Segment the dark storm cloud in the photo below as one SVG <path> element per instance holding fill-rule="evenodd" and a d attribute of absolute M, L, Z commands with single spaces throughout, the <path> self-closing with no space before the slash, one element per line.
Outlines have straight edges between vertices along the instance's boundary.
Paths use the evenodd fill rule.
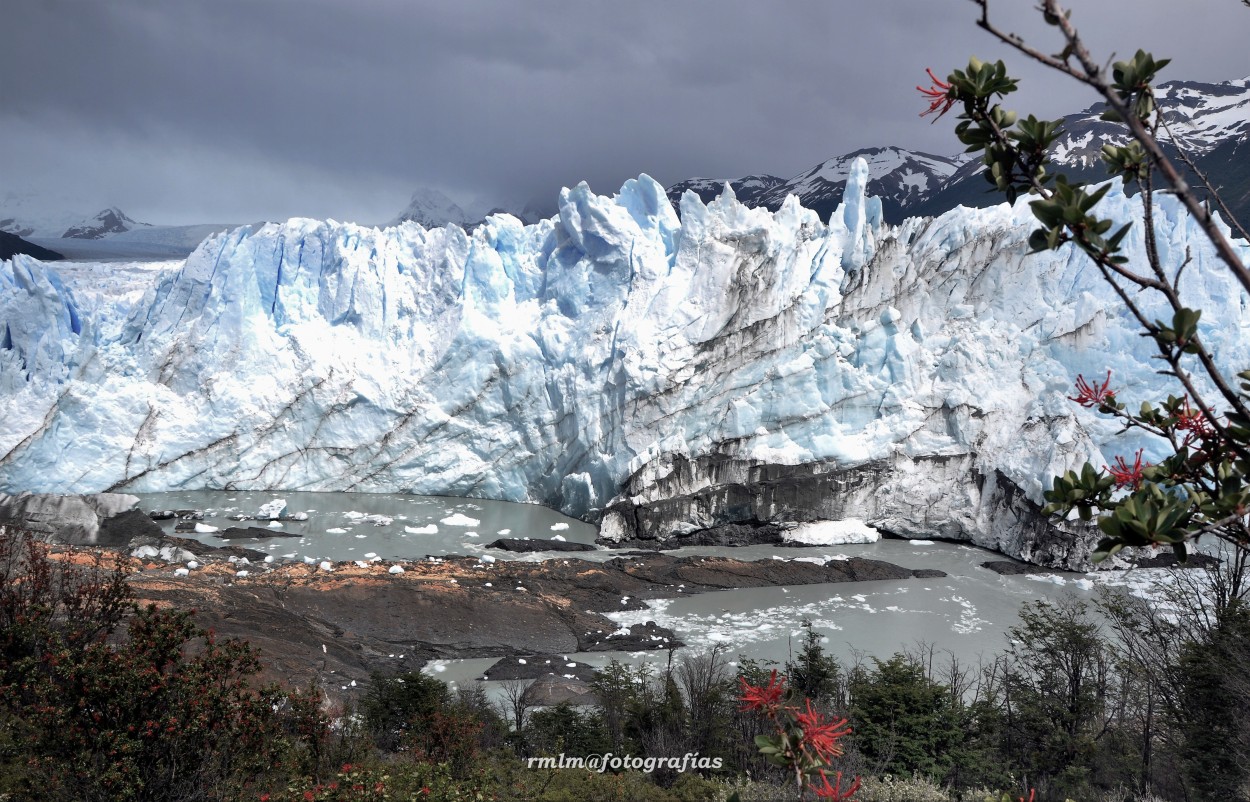
<path fill-rule="evenodd" d="M 872 144 L 895 144 L 946 154 L 956 150 L 948 123 L 928 126 L 915 117 L 922 105 L 913 88 L 928 65 L 943 74 L 974 52 L 989 58 L 1009 55 L 975 27 L 976 8 L 966 0 L 876 2 L 696 0 L 570 3 L 552 0 L 433 2 L 370 0 L 15 0 L 3 11 L 7 32 L 0 50 L 0 188 L 53 186 L 91 206 L 115 202 L 135 215 L 159 221 L 274 218 L 295 214 L 378 220 L 394 215 L 417 185 L 437 186 L 458 197 L 553 198 L 558 187 L 585 179 L 603 193 L 645 170 L 666 184 L 693 175 L 729 177 L 757 171 L 789 176 L 829 156 Z M 1236 0 L 1196 0 L 1183 4 L 1146 0 L 1073 0 L 1077 20 L 1099 53 L 1127 53 L 1138 44 L 1177 58 L 1168 75 L 1218 81 L 1250 75 L 1244 43 L 1250 12 Z M 1010 56 L 1033 89 L 1029 98 L 1040 113 L 1057 114 L 1088 104 L 1093 98 Z M 1051 46 L 1029 2 L 1000 0 L 996 13 L 1003 25 Z"/>

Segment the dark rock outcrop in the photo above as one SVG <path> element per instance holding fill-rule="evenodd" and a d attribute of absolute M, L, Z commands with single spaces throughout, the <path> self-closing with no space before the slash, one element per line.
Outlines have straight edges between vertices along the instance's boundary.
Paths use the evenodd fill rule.
<path fill-rule="evenodd" d="M 101 545 L 128 544 L 138 537 L 162 537 L 162 530 L 150 517 L 137 508 L 133 508 L 101 520 L 96 542 Z"/>
<path fill-rule="evenodd" d="M 227 540 L 282 538 L 300 537 L 300 535 L 273 528 L 247 527 L 230 527 L 215 534 L 216 537 Z"/>
<path fill-rule="evenodd" d="M 566 678 L 573 677 L 587 682 L 593 679 L 596 671 L 594 667 L 578 661 L 570 661 L 566 655 L 526 655 L 524 656 L 503 658 L 483 672 L 482 679 L 496 681 L 521 680 L 531 680 L 550 675 Z"/>
<path fill-rule="evenodd" d="M 0 231 L 0 260 L 7 260 L 18 254 L 24 254 L 43 261 L 52 261 L 64 259 L 62 254 L 29 242 L 14 234 Z"/>
<path fill-rule="evenodd" d="M 1005 560 L 984 561 L 981 566 L 1000 575 L 1010 576 L 1048 573 L 1047 569 L 1021 562 Z"/>
<path fill-rule="evenodd" d="M 598 699 L 587 682 L 579 678 L 569 678 L 553 675 L 547 675 L 536 680 L 527 688 L 522 696 L 522 701 L 527 704 L 541 706 L 552 706 L 563 703 L 575 706 L 589 706 L 598 704 Z"/>
<path fill-rule="evenodd" d="M 501 538 L 489 543 L 487 548 L 503 550 L 514 553 L 528 553 L 549 551 L 556 552 L 575 552 L 594 551 L 598 548 L 592 544 L 575 542 L 537 539 Z"/>
<path fill-rule="evenodd" d="M 70 545 L 83 545 L 117 547 L 124 546 L 135 534 L 143 534 L 142 524 L 131 515 L 116 524 L 108 527 L 101 527 L 104 521 L 133 509 L 139 500 L 136 496 L 113 493 L 82 495 L 32 494 L 23 493 L 15 495 L 0 494 L 0 523 L 26 528 L 54 542 Z"/>
<path fill-rule="evenodd" d="M 1038 565 L 1069 570 L 1088 570 L 1092 544 L 1098 539 L 1096 527 L 1051 520 L 1013 483 L 999 472 L 980 473 L 974 454 L 881 460 L 851 467 L 828 461 L 783 465 L 717 455 L 694 459 L 668 454 L 645 465 L 630 478 L 621 494 L 608 506 L 601 522 L 600 545 L 663 549 L 685 545 L 683 538 L 716 538 L 720 532 L 736 544 L 773 543 L 787 523 L 855 518 L 901 538 L 932 538 L 973 543 Z M 932 488 L 965 487 L 959 494 L 919 497 L 908 489 L 918 471 L 933 478 Z"/>

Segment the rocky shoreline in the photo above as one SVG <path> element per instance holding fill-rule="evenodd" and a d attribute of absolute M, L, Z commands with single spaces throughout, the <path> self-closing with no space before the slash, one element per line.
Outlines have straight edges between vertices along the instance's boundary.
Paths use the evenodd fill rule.
<path fill-rule="evenodd" d="M 351 693 L 374 672 L 417 671 L 430 660 L 668 649 L 682 646 L 675 633 L 650 621 L 624 630 L 602 614 L 609 611 L 646 609 L 646 601 L 726 589 L 944 576 L 941 571 L 908 569 L 881 561 L 856 558 L 817 563 L 776 560 L 747 561 L 717 557 L 679 557 L 654 553 L 627 553 L 603 563 L 570 557 L 536 562 L 505 561 L 485 562 L 473 557 L 435 558 L 411 562 L 335 563 L 327 567 L 296 563 L 270 565 L 215 559 L 187 575 L 176 575 L 168 563 L 140 560 L 131 581 L 139 601 L 197 610 L 197 621 L 222 637 L 245 637 L 262 652 L 267 677 L 299 685 L 315 682 L 331 691 Z"/>
<path fill-rule="evenodd" d="M 647 609 L 647 601 L 728 589 L 940 577 L 945 573 L 929 569 L 914 570 L 878 560 L 854 558 L 816 562 L 773 559 L 751 561 L 720 557 L 679 557 L 656 551 L 622 551 L 608 562 L 583 559 L 572 553 L 538 562 L 476 557 L 434 557 L 412 561 L 286 562 L 228 539 L 220 546 L 167 534 L 134 505 L 137 497 L 104 495 L 76 497 L 24 496 L 0 498 L 0 522 L 31 527 L 57 546 L 61 558 L 76 559 L 83 546 L 129 562 L 134 571 L 130 581 L 139 602 L 196 610 L 197 622 L 222 637 L 244 637 L 261 652 L 266 678 L 297 685 L 316 683 L 332 695 L 355 695 L 372 674 L 420 670 L 430 659 L 563 657 L 580 652 L 671 649 L 682 645 L 675 633 L 650 621 L 622 629 L 604 613 Z M 524 540 L 491 544 L 523 551 L 530 547 Z"/>

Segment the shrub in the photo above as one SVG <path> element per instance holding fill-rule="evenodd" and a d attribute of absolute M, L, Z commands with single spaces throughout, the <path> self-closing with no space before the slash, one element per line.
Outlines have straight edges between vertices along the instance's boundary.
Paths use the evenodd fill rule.
<path fill-rule="evenodd" d="M 218 639 L 193 624 L 190 613 L 133 606 L 123 564 L 107 569 L 98 555 L 86 566 L 78 565 L 72 552 L 57 559 L 30 533 L 0 526 L 0 703 L 10 741 L 8 790 L 45 799 L 154 800 L 219 798 L 265 771 L 283 750 L 275 712 L 282 694 L 249 685 L 260 665 L 245 642 Z"/>

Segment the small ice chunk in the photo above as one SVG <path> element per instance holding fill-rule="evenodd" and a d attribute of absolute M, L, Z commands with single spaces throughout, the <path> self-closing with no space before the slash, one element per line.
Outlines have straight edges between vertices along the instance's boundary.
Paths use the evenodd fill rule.
<path fill-rule="evenodd" d="M 493 563 L 497 560 L 493 555 L 486 554 L 479 556 L 479 561 L 482 563 Z"/>
<path fill-rule="evenodd" d="M 285 499 L 276 498 L 262 505 L 259 509 L 255 517 L 259 520 L 270 519 L 277 519 L 286 511 L 287 503 Z"/>
<path fill-rule="evenodd" d="M 265 564 L 266 563 L 273 563 L 275 558 L 271 555 L 267 555 L 264 559 Z"/>
<path fill-rule="evenodd" d="M 236 577 L 246 577 L 249 575 L 249 571 L 245 570 L 236 571 Z"/>
<path fill-rule="evenodd" d="M 800 523 L 793 528 L 782 532 L 783 541 L 814 545 L 836 545 L 873 543 L 880 540 L 880 533 L 859 519 L 850 518 L 838 521 L 820 521 Z"/>
<path fill-rule="evenodd" d="M 191 560 L 186 563 L 186 567 L 193 570 L 199 567 L 199 562 L 195 560 Z"/>
<path fill-rule="evenodd" d="M 273 529 L 281 529 L 285 526 L 280 521 L 275 520 L 268 522 L 267 527 Z"/>
<path fill-rule="evenodd" d="M 400 565 L 394 565 L 389 568 L 388 573 L 393 574 L 403 574 L 405 571 Z"/>
<path fill-rule="evenodd" d="M 551 540 L 555 541 L 559 541 L 561 542 L 566 541 L 564 537 L 559 535 L 555 535 L 553 536 L 552 536 Z"/>
<path fill-rule="evenodd" d="M 434 524 L 428 524 L 430 525 L 416 527 L 412 526 L 404 526 L 404 532 L 412 534 L 436 534 L 438 531 L 438 527 Z"/>
<path fill-rule="evenodd" d="M 445 525 L 452 526 L 473 527 L 477 526 L 481 523 L 479 519 L 472 518 L 458 512 L 440 520 Z"/>
<path fill-rule="evenodd" d="M 218 527 L 212 525 L 196 522 L 194 530 L 196 533 L 203 534 L 214 533 L 220 531 Z"/>
<path fill-rule="evenodd" d="M 512 530 L 507 528 L 498 530 L 497 534 L 502 535 L 507 535 L 511 534 Z"/>
<path fill-rule="evenodd" d="M 343 528 L 334 527 L 336 528 L 330 528 L 325 531 L 329 534 L 343 534 L 347 532 L 347 530 Z"/>
<path fill-rule="evenodd" d="M 188 576 L 190 571 L 186 568 L 181 567 L 174 570 L 175 576 Z"/>
<path fill-rule="evenodd" d="M 569 529 L 569 523 L 561 522 L 550 525 L 550 529 L 553 531 L 560 531 Z"/>
<path fill-rule="evenodd" d="M 333 563 L 327 560 L 319 562 L 319 568 L 324 571 L 333 571 Z"/>

